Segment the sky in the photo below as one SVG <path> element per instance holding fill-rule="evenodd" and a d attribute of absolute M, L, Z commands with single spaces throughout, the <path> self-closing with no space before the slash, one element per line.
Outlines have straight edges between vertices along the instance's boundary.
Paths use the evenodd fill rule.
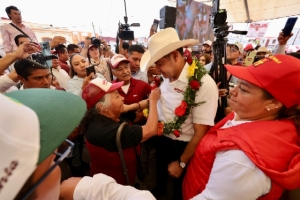
<path fill-rule="evenodd" d="M 44 24 L 61 27 L 61 26 L 70 28 L 72 30 L 91 32 L 93 32 L 92 23 L 94 24 L 95 32 L 99 33 L 103 36 L 111 36 L 115 37 L 119 21 L 124 23 L 125 9 L 123 0 L 106 0 L 108 1 L 100 0 L 85 0 L 81 1 L 61 0 L 42 1 L 40 0 L 12 0 L 8 1 L 0 0 L 0 17 L 8 17 L 4 9 L 8 6 L 13 5 L 17 7 L 21 10 L 23 21 Z M 126 2 L 128 21 L 129 24 L 136 23 L 140 23 L 140 27 L 131 28 L 134 32 L 136 37 L 148 37 L 150 28 L 154 19 L 159 19 L 159 10 L 166 5 L 170 5 L 167 0 L 127 0 Z"/>

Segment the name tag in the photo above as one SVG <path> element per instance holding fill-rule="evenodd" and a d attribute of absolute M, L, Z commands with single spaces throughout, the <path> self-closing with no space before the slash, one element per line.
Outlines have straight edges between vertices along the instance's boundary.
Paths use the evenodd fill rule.
<path fill-rule="evenodd" d="M 184 94 L 184 91 L 178 88 L 174 88 L 174 91 L 178 93 Z"/>

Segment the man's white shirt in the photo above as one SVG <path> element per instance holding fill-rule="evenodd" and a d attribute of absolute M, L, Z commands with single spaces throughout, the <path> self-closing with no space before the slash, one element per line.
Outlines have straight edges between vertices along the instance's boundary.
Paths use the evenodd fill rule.
<path fill-rule="evenodd" d="M 164 136 L 177 140 L 189 142 L 194 134 L 194 129 L 193 124 L 199 124 L 213 126 L 218 104 L 218 89 L 213 79 L 207 74 L 202 77 L 201 82 L 201 86 L 198 92 L 197 92 L 195 101 L 200 102 L 205 101 L 205 103 L 199 105 L 191 110 L 191 113 L 181 127 L 182 133 L 177 139 L 175 135 L 171 134 L 170 135 L 164 134 Z M 169 122 L 173 120 L 175 116 L 174 112 L 176 107 L 178 107 L 183 99 L 183 92 L 185 91 L 188 84 L 187 70 L 189 66 L 187 62 L 179 77 L 176 81 L 170 82 L 169 79 L 164 79 L 160 87 L 161 91 L 161 96 L 158 102 L 158 109 L 159 121 Z"/>

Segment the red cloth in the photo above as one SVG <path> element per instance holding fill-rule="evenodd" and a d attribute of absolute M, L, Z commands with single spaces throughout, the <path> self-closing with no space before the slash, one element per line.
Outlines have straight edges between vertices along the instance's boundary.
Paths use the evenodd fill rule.
<path fill-rule="evenodd" d="M 59 61 L 59 67 L 60 65 L 61 69 L 65 70 L 69 75 L 70 69 L 70 67 L 67 63 L 67 62 L 60 60 Z"/>
<path fill-rule="evenodd" d="M 108 175 L 115 179 L 117 183 L 124 185 L 127 185 L 121 162 L 120 157 L 118 152 L 111 152 L 107 151 L 103 148 L 95 146 L 86 141 L 86 145 L 89 152 L 91 158 L 91 162 L 90 175 L 93 176 L 94 174 L 101 173 Z M 135 148 L 136 148 L 138 155 L 140 152 L 140 146 L 136 146 L 138 147 L 131 147 L 126 149 L 123 149 L 123 153 L 126 165 L 128 172 L 130 183 L 132 184 L 134 183 L 137 172 L 137 164 L 136 155 L 134 149 Z"/>
<path fill-rule="evenodd" d="M 121 96 L 124 97 L 124 104 L 130 105 L 131 104 L 136 103 L 140 101 L 148 98 L 148 96 L 151 92 L 151 86 L 143 81 L 132 78 L 131 77 L 130 84 L 127 94 L 124 93 L 121 87 L 118 90 Z M 115 83 L 119 81 L 115 80 L 112 82 Z"/>
<path fill-rule="evenodd" d="M 290 120 L 266 121 L 258 121 L 247 123 L 224 129 L 220 129 L 228 120 L 233 119 L 233 113 L 221 121 L 207 133 L 198 145 L 193 158 L 191 159 L 183 184 L 183 193 L 184 199 L 189 199 L 201 193 L 205 188 L 209 178 L 214 161 L 217 152 L 222 150 L 239 149 L 243 151 L 259 169 L 260 169 L 272 180 L 272 187 L 269 193 L 259 198 L 261 200 L 270 200 L 279 199 L 284 189 L 295 189 L 300 187 L 300 147 L 297 143 L 298 137 L 294 123 Z"/>

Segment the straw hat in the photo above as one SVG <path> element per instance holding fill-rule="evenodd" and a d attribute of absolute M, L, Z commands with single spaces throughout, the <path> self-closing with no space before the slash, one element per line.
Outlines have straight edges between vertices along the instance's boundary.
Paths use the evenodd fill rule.
<path fill-rule="evenodd" d="M 142 70 L 146 70 L 157 61 L 163 57 L 164 56 L 176 50 L 181 47 L 188 46 L 192 46 L 198 44 L 199 44 L 199 40 L 191 39 L 184 40 L 180 40 L 176 30 L 173 28 L 167 28 L 155 34 L 149 39 L 148 44 L 148 49 L 143 55 L 140 65 Z"/>

